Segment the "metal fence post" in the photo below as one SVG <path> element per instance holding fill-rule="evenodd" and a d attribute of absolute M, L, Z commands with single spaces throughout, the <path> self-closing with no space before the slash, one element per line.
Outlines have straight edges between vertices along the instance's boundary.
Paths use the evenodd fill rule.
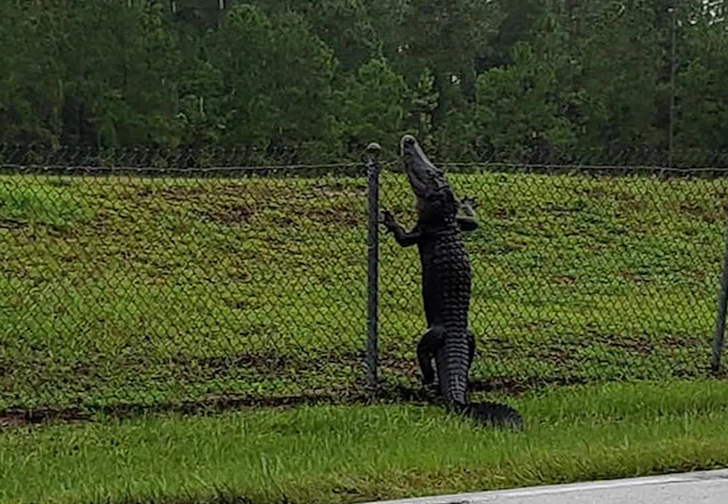
<path fill-rule="evenodd" d="M 368 183 L 368 278 L 367 286 L 368 294 L 367 337 L 366 359 L 367 373 L 367 383 L 370 388 L 376 388 L 378 383 L 377 375 L 378 359 L 378 237 L 379 215 L 379 174 L 380 168 L 378 158 L 381 147 L 376 143 L 370 143 L 365 152 Z"/>
<path fill-rule="evenodd" d="M 723 349 L 726 317 L 726 311 L 728 304 L 728 224 L 727 222 L 725 233 L 724 255 L 722 277 L 720 290 L 718 298 L 717 315 L 713 342 L 711 368 L 714 373 L 720 372 L 721 354 Z"/>

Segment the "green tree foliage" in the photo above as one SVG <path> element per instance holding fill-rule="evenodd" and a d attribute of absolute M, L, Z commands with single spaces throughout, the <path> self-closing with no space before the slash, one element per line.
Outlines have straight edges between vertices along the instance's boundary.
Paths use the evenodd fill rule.
<path fill-rule="evenodd" d="M 262 12 L 252 5 L 242 4 L 231 9 L 218 30 L 209 35 L 207 50 L 212 67 L 219 70 L 222 81 L 222 94 L 210 97 L 210 113 L 217 117 L 216 124 L 225 129 L 219 140 L 226 145 L 240 144 L 245 147 L 261 148 L 272 142 L 279 144 L 291 143 L 296 144 L 316 140 L 325 141 L 330 139 L 334 122 L 330 110 L 333 97 L 332 83 L 336 67 L 336 63 L 332 53 L 324 43 L 310 32 L 304 18 L 294 13 L 285 13 L 273 22 Z"/>
<path fill-rule="evenodd" d="M 174 36 L 167 27 L 159 4 L 115 2 L 104 3 L 76 1 L 56 4 L 55 10 L 49 8 L 44 14 L 51 19 L 46 28 L 55 43 L 52 54 L 54 62 L 61 67 L 58 84 L 62 93 L 61 142 L 117 146 L 135 144 L 168 145 L 176 143 L 178 136 L 173 118 L 177 107 L 175 74 L 179 57 Z"/>
<path fill-rule="evenodd" d="M 353 72 L 370 60 L 382 55 L 382 40 L 373 23 L 373 18 L 369 14 L 365 0 L 296 0 L 293 4 L 297 12 L 301 13 L 311 24 L 313 32 L 331 48 L 335 53 L 343 72 Z"/>
<path fill-rule="evenodd" d="M 61 133 L 60 114 L 63 103 L 63 66 L 56 56 L 58 43 L 53 37 L 59 23 L 51 13 L 39 8 L 23 10 L 24 2 L 0 2 L 0 139 L 9 142 L 37 142 L 57 144 Z"/>
<path fill-rule="evenodd" d="M 538 162 L 568 158 L 571 151 L 604 153 L 611 149 L 649 149 L 665 152 L 673 117 L 675 149 L 727 150 L 728 142 L 728 30 L 725 0 L 490 0 L 168 0 L 111 0 L 99 3 L 76 0 L 0 1 L 0 142 L 54 145 L 193 147 L 226 146 L 249 153 L 249 160 L 332 161 L 358 157 L 366 143 L 377 140 L 392 152 L 401 133 L 415 132 L 439 160 L 469 161 L 495 157 L 508 162 Z M 613 161 L 605 156 L 591 161 Z"/>
<path fill-rule="evenodd" d="M 654 0 L 631 0 L 617 3 L 586 0 L 574 11 L 581 24 L 576 31 L 575 54 L 582 68 L 578 84 L 583 89 L 588 105 L 584 119 L 586 125 L 585 138 L 591 144 L 597 146 L 607 145 L 628 146 L 642 145 L 657 147 L 666 137 L 657 122 L 659 108 L 669 106 L 666 97 L 657 92 L 664 65 L 665 45 L 669 40 L 669 26 L 661 27 L 654 22 L 657 13 L 651 4 Z"/>
<path fill-rule="evenodd" d="M 411 93 L 402 76 L 393 71 L 385 60 L 377 58 L 365 63 L 358 71 L 356 75 L 347 79 L 340 94 L 341 102 L 338 108 L 342 113 L 343 132 L 351 149 L 361 151 L 373 139 L 380 139 L 384 146 L 391 148 L 395 147 L 403 130 L 407 102 L 411 97 Z"/>
<path fill-rule="evenodd" d="M 677 83 L 678 114 L 676 128 L 676 142 L 682 149 L 705 149 L 707 145 L 710 150 L 728 151 L 728 102 L 727 98 L 728 82 L 728 17 L 727 2 L 692 2 L 678 11 L 680 21 L 683 25 L 683 35 L 678 54 L 680 70 Z"/>
<path fill-rule="evenodd" d="M 513 49 L 512 64 L 506 67 L 493 69 L 480 75 L 477 84 L 477 102 L 473 116 L 475 125 L 472 129 L 477 135 L 475 140 L 481 149 L 490 146 L 495 150 L 498 159 L 513 162 L 527 160 L 536 162 L 551 147 L 563 149 L 575 143 L 576 137 L 573 125 L 566 116 L 559 111 L 560 99 L 556 70 L 552 62 L 542 55 L 536 54 L 527 42 L 517 42 Z"/>
<path fill-rule="evenodd" d="M 496 31 L 500 17 L 497 3 L 478 0 L 412 0 L 401 3 L 400 22 L 395 31 L 399 35 L 396 39 L 397 67 L 412 78 L 419 78 L 425 69 L 431 71 L 434 79 L 434 87 L 438 94 L 438 103 L 433 113 L 434 126 L 438 125 L 450 110 L 465 108 L 467 101 L 473 97 L 476 59 L 486 53 L 489 39 Z"/>

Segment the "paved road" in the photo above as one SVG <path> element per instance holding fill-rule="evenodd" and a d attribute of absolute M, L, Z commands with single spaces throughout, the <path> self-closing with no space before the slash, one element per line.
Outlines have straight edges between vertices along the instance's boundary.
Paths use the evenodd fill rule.
<path fill-rule="evenodd" d="M 728 469 L 720 470 L 628 479 L 561 485 L 536 487 L 508 490 L 381 502 L 376 504 L 728 504 Z"/>

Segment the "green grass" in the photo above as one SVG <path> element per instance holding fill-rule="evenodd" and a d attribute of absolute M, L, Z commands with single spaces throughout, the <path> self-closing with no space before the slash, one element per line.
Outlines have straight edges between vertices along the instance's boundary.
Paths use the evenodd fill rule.
<path fill-rule="evenodd" d="M 192 501 L 203 502 L 236 498 L 256 504 L 279 502 L 302 503 L 351 502 L 634 476 L 668 472 L 714 468 L 728 465 L 728 385 L 714 381 L 650 384 L 616 384 L 532 392 L 510 401 L 525 414 L 527 429 L 522 433 L 478 428 L 468 422 L 446 415 L 436 408 L 378 405 L 367 407 L 306 407 L 284 410 L 258 410 L 203 417 L 149 416 L 122 421 L 113 418 L 96 423 L 23 427 L 0 434 L 0 502 L 136 502 L 146 499 L 162 502 Z"/>
<path fill-rule="evenodd" d="M 366 180 L 329 175 L 321 178 L 163 179 L 112 177 L 0 176 L 0 399 L 0 408 L 196 401 L 224 395 L 273 397 L 304 393 L 343 394 L 361 390 L 366 332 Z M 708 363 L 722 250 L 723 214 L 728 182 L 684 179 L 661 181 L 651 178 L 486 173 L 449 175 L 457 194 L 478 197 L 481 228 L 466 237 L 474 272 L 471 322 L 478 338 L 478 352 L 472 373 L 474 381 L 501 388 L 551 381 L 596 381 L 702 375 Z M 411 384 L 416 377 L 414 347 L 424 327 L 416 250 L 401 250 L 384 234 L 380 254 L 381 375 L 386 385 Z M 382 174 L 382 207 L 396 211 L 404 223 L 413 223 L 412 200 L 401 174 Z"/>

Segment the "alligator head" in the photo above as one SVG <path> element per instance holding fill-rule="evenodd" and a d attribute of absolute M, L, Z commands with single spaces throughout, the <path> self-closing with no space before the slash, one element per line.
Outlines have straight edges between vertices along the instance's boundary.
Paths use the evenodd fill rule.
<path fill-rule="evenodd" d="M 417 202 L 417 210 L 421 221 L 443 221 L 446 217 L 455 217 L 458 207 L 457 202 L 447 182 L 443 171 L 435 166 L 425 154 L 414 136 L 410 135 L 404 135 L 401 140 L 400 148 L 404 164 L 404 169 Z"/>

